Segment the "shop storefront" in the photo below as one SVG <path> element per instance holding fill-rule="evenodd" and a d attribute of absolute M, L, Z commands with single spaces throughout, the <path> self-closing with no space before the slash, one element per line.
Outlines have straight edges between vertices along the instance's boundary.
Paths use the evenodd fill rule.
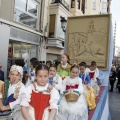
<path fill-rule="evenodd" d="M 14 64 L 15 62 L 15 60 L 19 59 L 23 59 L 25 63 L 26 70 L 28 71 L 30 64 L 29 63 L 31 62 L 29 62 L 31 58 L 36 57 L 34 58 L 38 58 L 37 52 L 38 50 L 38 46 L 36 45 L 27 43 L 21 42 L 11 40 L 9 41 L 8 54 L 8 60 L 7 69 L 8 67 L 7 71 L 9 71 L 10 66 Z"/>
<path fill-rule="evenodd" d="M 0 21 L 1 25 L 0 23 L 0 63 L 2 63 L 3 67 L 4 68 L 2 68 L 5 73 L 5 77 L 7 77 L 8 70 L 10 66 L 14 64 L 16 59 L 20 59 L 20 58 L 24 59 L 25 64 L 28 69 L 29 69 L 29 62 L 32 57 L 40 58 L 40 46 L 42 34 L 31 29 L 26 28 L 19 26 L 9 24 L 5 22 L 6 23 L 4 23 Z"/>

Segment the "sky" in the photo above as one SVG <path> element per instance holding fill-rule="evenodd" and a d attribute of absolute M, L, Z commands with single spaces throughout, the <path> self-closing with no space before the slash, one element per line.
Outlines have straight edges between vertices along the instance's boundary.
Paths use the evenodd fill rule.
<path fill-rule="evenodd" d="M 111 7 L 110 12 L 112 13 L 112 17 L 113 25 L 114 26 L 116 20 L 117 25 L 116 32 L 116 41 L 115 46 L 116 46 L 120 47 L 120 11 L 119 13 L 120 9 L 120 0 L 112 0 L 111 3 Z M 119 54 L 117 53 L 120 52 L 120 48 L 116 48 L 115 51 L 115 55 Z M 114 34 L 114 33 L 113 32 L 113 34 Z"/>
<path fill-rule="evenodd" d="M 119 13 L 120 9 L 120 0 L 111 0 L 111 10 L 110 10 L 112 14 L 113 21 L 117 20 L 115 21 L 120 22 L 120 11 Z"/>

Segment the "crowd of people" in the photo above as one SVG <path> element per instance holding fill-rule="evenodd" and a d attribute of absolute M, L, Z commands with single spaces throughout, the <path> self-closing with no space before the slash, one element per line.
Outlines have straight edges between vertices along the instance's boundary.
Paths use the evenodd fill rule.
<path fill-rule="evenodd" d="M 78 61 L 74 61 L 73 64 L 70 64 L 70 60 L 68 55 L 64 53 L 61 57 L 61 61 L 56 60 L 52 62 L 47 60 L 46 64 L 42 62 L 39 62 L 36 58 L 32 58 L 30 61 L 30 70 L 28 71 L 27 72 L 24 68 L 24 61 L 18 60 L 15 63 L 15 65 L 12 65 L 10 69 L 9 75 L 10 81 L 8 82 L 2 82 L 0 90 L 0 116 L 11 115 L 12 112 L 13 118 L 15 120 L 88 120 L 89 111 L 94 109 L 96 106 L 95 98 L 99 95 L 99 93 L 101 82 L 99 78 L 99 71 L 97 67 L 97 65 L 95 61 L 91 61 L 91 64 L 89 68 L 87 68 L 87 64 L 84 62 L 82 62 L 78 64 Z M 4 87 L 5 85 L 5 89 L 4 91 Z"/>
<path fill-rule="evenodd" d="M 117 66 L 113 64 L 112 65 L 109 78 L 110 85 L 110 89 L 109 92 L 113 92 L 115 83 L 117 81 L 116 87 L 114 88 L 118 89 L 118 90 L 120 94 L 120 65 L 118 64 Z"/>

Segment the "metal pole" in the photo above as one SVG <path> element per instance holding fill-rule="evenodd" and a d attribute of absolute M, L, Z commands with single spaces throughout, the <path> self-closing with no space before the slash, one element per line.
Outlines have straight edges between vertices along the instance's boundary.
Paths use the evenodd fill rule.
<path fill-rule="evenodd" d="M 64 38 L 65 36 L 64 43 L 64 53 L 66 53 L 66 29 L 64 32 Z"/>

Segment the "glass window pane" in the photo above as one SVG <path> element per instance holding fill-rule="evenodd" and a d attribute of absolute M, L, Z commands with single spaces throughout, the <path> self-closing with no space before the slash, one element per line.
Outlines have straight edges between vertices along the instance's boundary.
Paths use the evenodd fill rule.
<path fill-rule="evenodd" d="M 28 0 L 28 3 L 27 8 L 28 12 L 36 16 L 37 16 L 37 7 L 38 7 L 37 3 L 32 0 Z"/>
<path fill-rule="evenodd" d="M 26 43 L 20 42 L 16 42 L 11 40 L 9 43 L 9 47 L 8 52 L 11 52 L 12 56 L 9 56 L 8 54 L 8 71 L 7 71 L 9 75 L 10 66 L 11 67 L 14 63 L 15 65 L 15 60 L 19 59 L 23 59 L 25 63 L 24 69 L 28 71 L 26 72 L 29 72 L 29 68 L 30 64 L 29 63 L 31 62 L 29 62 L 32 57 L 33 59 L 33 57 L 37 58 L 37 56 L 38 46 Z"/>
<path fill-rule="evenodd" d="M 15 10 L 14 17 L 14 21 L 22 23 L 29 26 L 33 28 L 36 28 L 37 19 L 34 18 L 25 13 L 20 11 L 16 9 Z"/>
<path fill-rule="evenodd" d="M 27 0 L 15 0 L 15 6 L 25 11 L 26 11 L 26 8 Z"/>

